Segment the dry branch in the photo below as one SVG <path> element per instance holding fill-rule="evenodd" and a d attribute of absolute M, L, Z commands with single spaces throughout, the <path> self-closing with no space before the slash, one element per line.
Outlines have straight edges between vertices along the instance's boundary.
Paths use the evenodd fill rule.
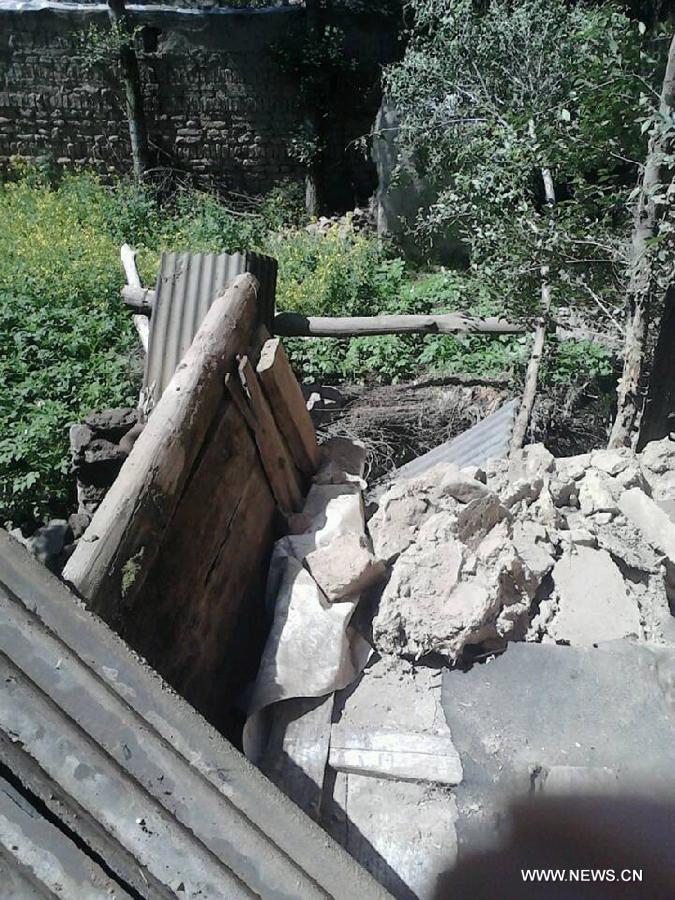
<path fill-rule="evenodd" d="M 151 315 L 156 296 L 156 291 L 127 284 L 121 290 L 121 296 L 124 303 L 137 314 L 147 316 Z"/>

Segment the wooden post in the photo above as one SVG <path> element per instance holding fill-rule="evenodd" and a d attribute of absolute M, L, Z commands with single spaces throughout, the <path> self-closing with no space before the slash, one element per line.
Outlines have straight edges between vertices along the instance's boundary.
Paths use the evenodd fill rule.
<path fill-rule="evenodd" d="M 198 332 L 114 482 L 62 574 L 97 613 L 110 622 L 119 614 L 121 603 L 133 603 L 155 558 L 184 487 L 217 410 L 225 395 L 224 376 L 250 340 L 256 324 L 258 283 L 250 274 L 244 274 L 211 306 Z"/>

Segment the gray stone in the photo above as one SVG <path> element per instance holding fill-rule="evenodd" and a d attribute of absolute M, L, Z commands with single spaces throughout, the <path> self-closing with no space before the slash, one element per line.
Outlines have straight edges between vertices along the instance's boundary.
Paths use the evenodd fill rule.
<path fill-rule="evenodd" d="M 138 422 L 138 414 L 136 408 L 115 408 L 92 413 L 85 418 L 84 422 L 97 436 L 104 437 L 111 441 L 116 442 Z"/>
<path fill-rule="evenodd" d="M 607 552 L 579 545 L 575 553 L 566 555 L 557 562 L 553 570 L 553 578 L 559 601 L 558 611 L 547 628 L 548 634 L 557 641 L 561 641 L 576 646 L 589 646 L 602 642 L 630 636 L 641 636 L 642 632 L 637 604 L 628 596 L 621 573 Z"/>
<path fill-rule="evenodd" d="M 360 593 L 381 579 L 385 572 L 385 565 L 370 552 L 365 534 L 352 532 L 348 532 L 337 536 L 327 545 L 319 548 L 307 555 L 305 559 L 306 567 L 329 601 L 338 601 Z"/>
<path fill-rule="evenodd" d="M 74 456 L 79 456 L 80 454 L 93 438 L 93 431 L 86 425 L 79 424 L 71 426 L 69 430 L 69 438 L 71 453 Z"/>
<path fill-rule="evenodd" d="M 591 458 L 591 454 L 587 453 L 570 457 L 564 457 L 556 459 L 556 472 L 560 478 L 568 477 L 574 480 L 579 480 L 584 476 L 590 464 Z"/>
<path fill-rule="evenodd" d="M 612 485 L 610 477 L 596 470 L 590 469 L 580 483 L 579 492 L 579 503 L 582 513 L 587 516 L 597 512 L 610 512 L 614 513 L 618 510 L 615 495 L 617 489 Z"/>
<path fill-rule="evenodd" d="M 661 440 L 651 442 L 645 446 L 640 455 L 640 462 L 642 466 L 657 474 L 664 474 L 675 469 L 675 442 L 669 438 L 665 438 Z"/>
<path fill-rule="evenodd" d="M 66 543 L 72 540 L 72 533 L 67 520 L 52 520 L 44 526 L 38 529 L 26 544 L 31 553 L 42 563 L 50 567 L 54 566 Z"/>
<path fill-rule="evenodd" d="M 616 476 L 627 468 L 631 462 L 632 454 L 630 450 L 614 450 L 604 449 L 591 452 L 591 465 L 596 468 L 611 476 Z"/>

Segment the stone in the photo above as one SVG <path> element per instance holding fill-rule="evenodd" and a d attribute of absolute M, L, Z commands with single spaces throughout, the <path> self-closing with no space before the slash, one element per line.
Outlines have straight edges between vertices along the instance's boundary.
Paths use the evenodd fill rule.
<path fill-rule="evenodd" d="M 581 545 L 591 547 L 596 547 L 598 542 L 596 535 L 584 528 L 576 528 L 574 529 L 570 529 L 569 536 L 571 542 L 576 545 Z"/>
<path fill-rule="evenodd" d="M 577 547 L 575 553 L 563 556 L 553 567 L 553 579 L 558 599 L 558 610 L 546 632 L 557 641 L 576 646 L 588 646 L 629 636 L 638 637 L 642 635 L 638 605 L 628 594 L 620 571 L 606 551 L 593 549 L 582 545 Z"/>
<path fill-rule="evenodd" d="M 470 473 L 461 470 L 457 467 L 456 472 L 448 468 L 441 477 L 440 484 L 440 489 L 442 493 L 460 502 L 465 503 L 488 496 L 490 492 L 485 484 Z M 481 469 L 476 471 L 480 473 Z"/>
<path fill-rule="evenodd" d="M 57 566 L 58 559 L 65 545 L 72 540 L 72 533 L 67 520 L 50 520 L 46 525 L 40 528 L 27 540 L 26 545 L 30 552 L 43 564 L 53 569 Z"/>
<path fill-rule="evenodd" d="M 320 463 L 319 468 L 312 481 L 317 484 L 337 484 L 351 482 L 357 483 L 365 490 L 366 484 L 363 478 L 366 462 L 367 454 L 365 446 L 362 442 L 334 436 L 320 446 Z"/>
<path fill-rule="evenodd" d="M 337 601 L 356 595 L 370 587 L 384 576 L 385 564 L 374 557 L 369 549 L 367 539 L 363 533 L 349 532 L 336 536 L 328 545 L 318 548 L 305 557 L 305 565 L 329 601 Z"/>
<path fill-rule="evenodd" d="M 92 413 L 85 418 L 84 422 L 97 436 L 104 437 L 115 443 L 138 422 L 138 414 L 136 408 L 114 408 Z"/>
<path fill-rule="evenodd" d="M 480 540 L 499 522 L 509 514 L 501 504 L 497 495 L 484 489 L 484 493 L 461 508 L 457 514 L 457 533 L 460 539 L 471 547 L 475 547 Z"/>
<path fill-rule="evenodd" d="M 580 483 L 579 492 L 579 503 L 582 513 L 587 516 L 597 512 L 610 512 L 615 513 L 617 509 L 617 503 L 615 497 L 616 488 L 611 485 L 609 476 L 596 470 L 590 469 Z"/>
<path fill-rule="evenodd" d="M 90 442 L 93 438 L 94 434 L 91 428 L 85 425 L 80 424 L 69 427 L 69 442 L 72 456 L 79 456 L 84 449 Z"/>
<path fill-rule="evenodd" d="M 72 533 L 73 539 L 76 540 L 82 536 L 91 522 L 91 516 L 84 513 L 75 513 L 68 517 L 68 524 Z"/>
<path fill-rule="evenodd" d="M 591 452 L 590 465 L 598 469 L 611 476 L 616 476 L 627 468 L 630 463 L 632 453 L 628 450 L 614 450 L 604 449 Z"/>
<path fill-rule="evenodd" d="M 675 442 L 669 438 L 664 438 L 661 440 L 651 442 L 645 446 L 640 455 L 640 461 L 641 465 L 656 474 L 664 474 L 675 469 Z"/>
<path fill-rule="evenodd" d="M 540 477 L 545 473 L 549 473 L 555 471 L 555 459 L 543 444 L 533 444 L 525 446 L 520 452 L 510 457 L 508 463 L 508 472 L 509 480 L 514 481 L 524 478 L 531 480 L 536 477 Z"/>
<path fill-rule="evenodd" d="M 560 478 L 568 477 L 577 480 L 582 479 L 590 465 L 591 457 L 591 453 L 587 453 L 574 456 L 558 458 L 556 460 L 556 472 Z"/>

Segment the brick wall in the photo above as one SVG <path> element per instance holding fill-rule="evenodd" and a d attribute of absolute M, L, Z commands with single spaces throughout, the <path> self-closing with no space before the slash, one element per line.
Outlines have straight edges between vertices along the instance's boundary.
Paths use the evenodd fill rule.
<path fill-rule="evenodd" d="M 277 49 L 293 28 L 302 30 L 304 11 L 297 6 L 270 11 L 233 13 L 215 9 L 192 14 L 154 10 L 151 6 L 135 16 L 143 27 L 141 64 L 150 137 L 158 164 L 220 178 L 230 189 L 262 192 L 284 177 L 301 178 L 301 166 L 288 155 L 290 138 L 300 132 L 305 114 L 299 83 L 281 68 Z M 82 5 L 78 10 L 0 10 L 0 168 L 14 155 L 32 159 L 46 157 L 58 163 L 92 165 L 100 172 L 127 172 L 130 166 L 127 129 L 121 89 L 116 69 L 99 64 L 93 71 L 86 66 L 80 37 L 93 23 L 105 28 L 108 20 L 100 7 Z M 348 41 L 371 67 L 373 84 L 368 92 L 355 84 L 351 97 L 348 84 L 331 112 L 331 172 L 334 182 L 354 195 L 346 204 L 373 185 L 373 174 L 365 162 L 356 162 L 348 143 L 369 128 L 379 101 L 376 70 L 379 62 L 391 57 L 395 37 L 363 26 L 351 29 Z"/>

